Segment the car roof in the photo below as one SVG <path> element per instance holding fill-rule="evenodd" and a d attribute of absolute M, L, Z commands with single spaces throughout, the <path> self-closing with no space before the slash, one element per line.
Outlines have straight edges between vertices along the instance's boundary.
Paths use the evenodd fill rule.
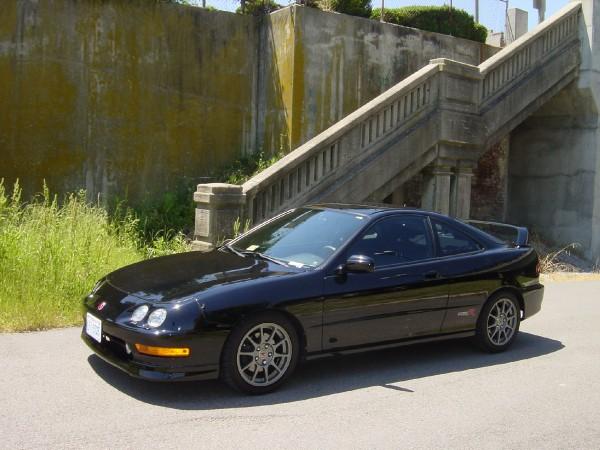
<path fill-rule="evenodd" d="M 335 203 L 323 203 L 319 204 L 311 204 L 306 206 L 307 208 L 316 209 L 321 209 L 338 210 L 354 214 L 359 214 L 368 216 L 379 215 L 395 212 L 412 213 L 418 213 L 438 216 L 438 214 L 433 212 L 411 207 L 397 207 L 385 204 L 357 204 Z M 441 215 L 439 217 L 447 217 Z"/>

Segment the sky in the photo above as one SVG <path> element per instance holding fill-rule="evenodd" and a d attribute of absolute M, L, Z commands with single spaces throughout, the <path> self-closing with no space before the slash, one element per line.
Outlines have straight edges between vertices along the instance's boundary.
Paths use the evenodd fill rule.
<path fill-rule="evenodd" d="M 503 31 L 504 27 L 505 3 L 500 0 L 479 0 L 480 22 L 490 29 L 497 31 Z M 537 10 L 533 9 L 533 0 L 509 0 L 509 8 L 519 8 L 528 12 L 529 24 L 530 31 L 537 23 L 538 16 Z M 451 0 L 385 0 L 385 7 L 395 8 L 396 7 L 416 5 L 440 5 L 449 4 Z M 234 11 L 240 3 L 234 0 L 206 0 L 207 5 L 211 5 L 222 10 Z M 568 3 L 569 0 L 546 0 L 546 18 L 550 17 L 556 11 Z M 475 0 L 452 0 L 454 7 L 463 9 L 474 15 L 475 7 Z M 373 7 L 381 6 L 381 0 L 372 0 Z M 287 4 L 288 0 L 277 0 L 281 4 Z M 201 0 L 192 0 L 192 2 L 201 3 Z"/>

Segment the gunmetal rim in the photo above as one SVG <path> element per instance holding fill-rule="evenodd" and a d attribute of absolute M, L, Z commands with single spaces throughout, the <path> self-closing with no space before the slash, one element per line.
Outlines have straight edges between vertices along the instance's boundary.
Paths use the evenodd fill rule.
<path fill-rule="evenodd" d="M 252 328 L 242 339 L 237 352 L 237 365 L 238 371 L 244 381 L 253 386 L 269 386 L 277 382 L 286 372 L 290 364 L 292 356 L 292 341 L 284 328 L 274 323 L 263 323 Z"/>
<path fill-rule="evenodd" d="M 487 320 L 487 331 L 489 340 L 495 345 L 500 346 L 507 344 L 511 339 L 515 333 L 517 322 L 517 310 L 514 303 L 510 299 L 504 298 L 499 298 L 494 304 L 490 310 Z"/>

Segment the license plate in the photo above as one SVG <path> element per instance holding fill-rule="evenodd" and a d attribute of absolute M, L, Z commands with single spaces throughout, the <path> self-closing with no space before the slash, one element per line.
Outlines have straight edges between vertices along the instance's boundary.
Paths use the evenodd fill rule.
<path fill-rule="evenodd" d="M 86 315 L 86 326 L 85 330 L 88 335 L 98 342 L 101 342 L 102 328 L 102 324 L 101 320 L 95 317 L 92 314 L 88 313 Z"/>

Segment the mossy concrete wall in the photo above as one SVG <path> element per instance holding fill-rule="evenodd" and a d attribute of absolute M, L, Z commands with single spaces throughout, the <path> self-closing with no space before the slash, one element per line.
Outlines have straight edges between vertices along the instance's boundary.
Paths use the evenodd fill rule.
<path fill-rule="evenodd" d="M 431 59 L 443 57 L 470 64 L 478 65 L 499 50 L 487 45 L 454 37 L 342 14 L 321 11 L 311 8 L 296 7 L 288 10 L 294 16 L 295 50 L 294 54 L 293 107 L 288 113 L 291 117 L 290 144 L 292 148 L 301 144 L 427 64 Z"/>
<path fill-rule="evenodd" d="M 19 178 L 27 194 L 39 191 L 44 178 L 53 191 L 63 192 L 86 188 L 91 198 L 117 196 L 140 200 L 147 195 L 206 180 L 216 169 L 241 154 L 261 149 L 270 152 L 294 148 L 435 58 L 447 57 L 476 65 L 496 50 L 478 43 L 359 18 L 300 7 L 286 8 L 262 19 L 147 0 L 5 0 L 0 11 L 0 177 L 8 184 Z"/>
<path fill-rule="evenodd" d="M 255 18 L 145 0 L 5 0 L 0 10 L 0 174 L 9 184 L 18 177 L 27 193 L 39 191 L 44 178 L 54 190 L 65 191 L 86 188 L 91 194 L 116 195 L 138 199 L 146 194 L 175 188 L 176 184 L 208 174 L 212 168 L 231 160 L 244 150 L 251 151 L 255 145 L 258 27 Z"/>

